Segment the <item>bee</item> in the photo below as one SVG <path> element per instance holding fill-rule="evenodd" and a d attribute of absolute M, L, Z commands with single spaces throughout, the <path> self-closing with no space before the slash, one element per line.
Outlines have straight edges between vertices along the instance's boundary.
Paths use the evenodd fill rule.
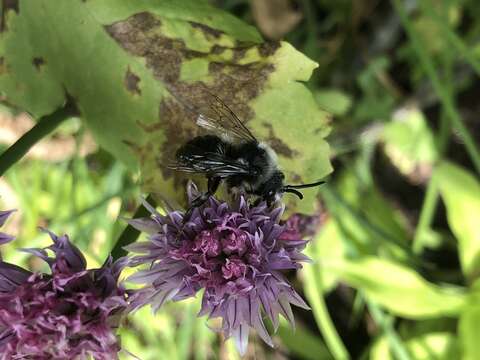
<path fill-rule="evenodd" d="M 186 219 L 195 208 L 200 206 L 212 195 L 216 192 L 221 183 L 225 183 L 229 192 L 253 195 L 257 197 L 258 201 L 264 200 L 269 207 L 286 193 L 291 193 L 303 200 L 303 194 L 298 190 L 322 185 L 324 181 L 295 185 L 285 184 L 285 176 L 278 166 L 276 153 L 270 146 L 258 140 L 233 111 L 217 96 L 208 92 L 208 111 L 202 111 L 180 101 L 185 107 L 196 115 L 196 124 L 210 132 L 210 134 L 194 137 L 178 148 L 175 155 L 175 162 L 169 165 L 170 169 L 188 173 L 203 174 L 207 179 L 207 191 L 195 198 L 186 213 Z"/>

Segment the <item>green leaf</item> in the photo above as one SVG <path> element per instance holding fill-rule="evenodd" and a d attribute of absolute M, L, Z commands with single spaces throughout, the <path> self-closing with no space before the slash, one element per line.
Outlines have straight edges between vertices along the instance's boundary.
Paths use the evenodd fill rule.
<path fill-rule="evenodd" d="M 283 322 L 278 329 L 277 335 L 281 338 L 283 344 L 293 353 L 306 360 L 328 360 L 333 359 L 328 350 L 328 349 L 320 338 L 317 337 L 308 330 L 297 324 L 295 330 Z"/>
<path fill-rule="evenodd" d="M 472 305 L 467 307 L 460 317 L 459 324 L 459 333 L 463 351 L 463 360 L 474 360 L 478 359 L 478 336 L 480 329 L 480 305 Z"/>
<path fill-rule="evenodd" d="M 447 211 L 447 219 L 450 227 L 458 242 L 459 255 L 463 271 L 470 279 L 478 276 L 480 272 L 480 228 L 479 224 L 480 214 L 480 183 L 477 178 L 466 170 L 458 166 L 448 162 L 444 162 L 435 169 L 434 178 L 446 207 Z"/>
<path fill-rule="evenodd" d="M 463 355 L 462 359 L 467 360 L 474 360 L 478 358 L 478 336 L 480 329 L 480 280 L 477 280 L 472 286 L 469 296 L 468 303 L 461 315 L 458 324 L 458 330 L 461 347 L 463 351 Z"/>
<path fill-rule="evenodd" d="M 347 261 L 337 260 L 330 261 L 326 258 L 322 263 L 326 271 L 331 271 L 338 275 L 341 279 L 351 286 L 363 291 L 365 295 L 395 314 L 409 319 L 424 319 L 443 316 L 455 316 L 460 312 L 465 301 L 465 296 L 460 290 L 438 286 L 427 281 L 414 271 L 406 267 L 390 261 L 372 257 L 365 257 L 358 260 Z"/>
<path fill-rule="evenodd" d="M 185 103 L 196 106 L 206 103 L 205 87 L 225 101 L 258 137 L 271 145 L 279 156 L 280 165 L 287 170 L 288 181 L 294 182 L 318 180 L 331 172 L 328 144 L 323 139 L 328 132 L 327 115 L 319 108 L 310 92 L 301 82 L 308 80 L 317 64 L 284 42 L 264 43 L 255 29 L 204 1 L 157 1 L 97 0 L 62 2 L 18 0 L 18 9 L 5 9 L 6 26 L 0 36 L 0 96 L 11 104 L 31 112 L 36 117 L 50 113 L 64 103 L 66 92 L 75 100 L 86 123 L 102 146 L 128 165 L 131 170 L 141 169 L 143 189 L 148 192 L 159 192 L 171 196 L 175 193 L 184 194 L 184 178 L 166 169 L 176 150 L 183 143 L 200 132 L 192 114 L 172 96 L 172 92 Z M 306 198 L 297 209 L 306 212 L 313 212 L 315 191 L 305 191 Z M 291 207 L 296 199 L 288 197 Z"/>
<path fill-rule="evenodd" d="M 340 228 L 340 227 L 333 217 L 326 220 L 321 229 L 312 242 L 310 242 L 306 250 L 306 254 L 312 259 L 314 263 L 308 266 L 314 271 L 316 271 L 316 275 L 321 283 L 321 289 L 324 294 L 326 294 L 337 286 L 338 280 L 337 276 L 331 272 L 323 271 L 320 259 L 341 259 L 345 257 L 347 253 L 347 241 L 344 237 Z M 306 275 L 304 281 L 305 286 L 316 286 L 310 282 L 315 279 Z"/>
<path fill-rule="evenodd" d="M 356 256 L 369 254 L 369 255 L 386 252 L 398 258 L 405 258 L 405 251 L 398 246 L 407 247 L 407 234 L 404 216 L 388 202 L 373 184 L 363 182 L 352 170 L 346 170 L 340 176 L 337 187 L 338 191 L 325 185 L 322 191 L 322 196 L 326 203 L 328 209 L 332 214 L 345 241 L 347 251 Z"/>
<path fill-rule="evenodd" d="M 348 95 L 341 91 L 334 89 L 320 89 L 315 92 L 315 98 L 320 107 L 331 113 L 332 115 L 341 116 L 346 114 L 350 109 L 352 105 L 352 98 Z"/>
<path fill-rule="evenodd" d="M 403 174 L 411 177 L 418 182 L 426 179 L 430 174 L 433 164 L 437 159 L 438 155 L 433 134 L 427 124 L 423 115 L 418 109 L 412 108 L 404 108 L 395 114 L 393 121 L 385 125 L 383 133 L 384 148 L 385 152 L 392 162 Z"/>
<path fill-rule="evenodd" d="M 457 340 L 453 334 L 445 332 L 439 332 L 437 333 L 430 333 L 415 337 L 405 342 L 406 347 L 414 360 L 429 360 L 433 359 L 438 360 L 447 360 L 460 358 L 458 353 Z M 370 353 L 370 360 L 394 360 L 395 358 L 389 349 L 389 345 L 386 336 L 381 336 L 375 343 Z"/>

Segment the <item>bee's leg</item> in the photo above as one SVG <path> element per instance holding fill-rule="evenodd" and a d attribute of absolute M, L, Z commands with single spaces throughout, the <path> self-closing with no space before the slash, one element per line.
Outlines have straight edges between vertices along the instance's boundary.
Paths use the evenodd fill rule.
<path fill-rule="evenodd" d="M 270 208 L 276 201 L 276 200 L 275 196 L 265 196 L 264 199 L 266 202 L 268 208 Z"/>
<path fill-rule="evenodd" d="M 221 178 L 219 177 L 212 177 L 208 178 L 208 192 L 209 196 L 214 195 L 218 189 L 219 186 L 221 182 Z"/>
<path fill-rule="evenodd" d="M 270 208 L 274 202 L 269 196 L 267 199 L 266 197 L 266 203 L 268 208 Z"/>
<path fill-rule="evenodd" d="M 253 205 L 254 207 L 255 205 L 255 207 L 259 205 L 264 199 L 263 197 L 258 197 L 254 200 Z"/>
<path fill-rule="evenodd" d="M 207 201 L 210 196 L 214 195 L 220 185 L 221 179 L 220 177 L 209 177 L 208 180 L 208 188 L 207 192 L 203 193 L 193 200 L 186 212 L 184 216 L 183 221 L 185 223 L 188 221 L 191 216 L 194 209 L 201 206 Z"/>

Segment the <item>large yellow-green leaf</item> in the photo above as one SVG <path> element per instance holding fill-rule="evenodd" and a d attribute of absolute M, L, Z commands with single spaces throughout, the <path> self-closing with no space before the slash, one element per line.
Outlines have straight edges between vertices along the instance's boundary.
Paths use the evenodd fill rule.
<path fill-rule="evenodd" d="M 434 178 L 446 207 L 448 223 L 451 229 L 458 241 L 459 254 L 463 272 L 470 278 L 477 277 L 480 273 L 480 183 L 477 178 L 466 170 L 449 162 L 444 162 L 435 169 Z"/>
<path fill-rule="evenodd" d="M 462 309 L 466 300 L 463 292 L 452 288 L 441 287 L 427 281 L 414 271 L 400 264 L 374 257 L 364 257 L 358 260 L 322 260 L 326 271 L 331 271 L 348 284 L 362 291 L 365 295 L 397 315 L 412 319 L 422 319 L 447 316 L 456 316 Z"/>
<path fill-rule="evenodd" d="M 469 360 L 474 360 L 478 359 L 478 336 L 480 329 L 480 280 L 477 280 L 472 286 L 469 295 L 467 305 L 460 316 L 458 326 L 458 330 L 461 347 L 463 351 L 463 355 L 462 359 Z"/>
<path fill-rule="evenodd" d="M 457 340 L 453 334 L 446 332 L 433 332 L 412 338 L 405 342 L 406 347 L 413 360 L 449 360 L 458 358 L 459 354 Z M 376 341 L 370 352 L 370 360 L 394 360 L 395 358 L 389 348 L 388 339 L 384 336 Z"/>
<path fill-rule="evenodd" d="M 16 0 L 8 1 L 0 35 L 0 98 L 12 105 L 27 110 L 37 117 L 50 113 L 64 102 L 66 93 L 74 98 L 86 123 L 100 144 L 133 169 L 140 167 L 144 190 L 165 193 L 182 190 L 181 177 L 165 169 L 176 148 L 199 132 L 192 115 L 170 93 L 175 93 L 183 102 L 198 105 L 205 101 L 205 86 L 232 107 L 258 137 L 271 145 L 278 153 L 281 166 L 286 169 L 290 181 L 308 181 L 320 179 L 331 171 L 328 146 L 323 139 L 328 132 L 327 117 L 318 107 L 312 95 L 302 82 L 308 80 L 317 64 L 284 42 L 264 43 L 256 29 L 213 7 L 206 1 L 90 0 L 80 1 Z M 314 191 L 305 191 L 307 196 L 299 210 L 312 211 Z"/>

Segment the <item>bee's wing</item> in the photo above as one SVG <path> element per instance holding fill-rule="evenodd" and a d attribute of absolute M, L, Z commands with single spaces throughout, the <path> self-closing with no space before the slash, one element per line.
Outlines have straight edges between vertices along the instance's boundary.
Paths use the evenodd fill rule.
<path fill-rule="evenodd" d="M 200 90 L 201 96 L 194 101 L 190 100 L 173 88 L 169 86 L 166 87 L 170 93 L 178 102 L 182 104 L 184 108 L 195 115 L 197 125 L 215 133 L 220 136 L 232 139 L 234 141 L 251 141 L 258 142 L 256 138 L 231 109 L 217 96 L 209 91 L 203 84 Z"/>
<path fill-rule="evenodd" d="M 214 176 L 224 178 L 231 176 L 250 174 L 251 170 L 247 165 L 237 160 L 228 159 L 222 153 L 204 152 L 206 153 L 185 154 L 174 163 L 169 164 L 168 168 L 179 171 L 193 173 L 204 174 L 208 176 Z"/>
<path fill-rule="evenodd" d="M 196 122 L 199 126 L 216 133 L 222 136 L 231 137 L 241 141 L 251 141 L 258 142 L 256 138 L 231 109 L 217 96 L 211 93 L 206 90 L 207 97 L 206 95 L 207 106 L 200 108 Z"/>

